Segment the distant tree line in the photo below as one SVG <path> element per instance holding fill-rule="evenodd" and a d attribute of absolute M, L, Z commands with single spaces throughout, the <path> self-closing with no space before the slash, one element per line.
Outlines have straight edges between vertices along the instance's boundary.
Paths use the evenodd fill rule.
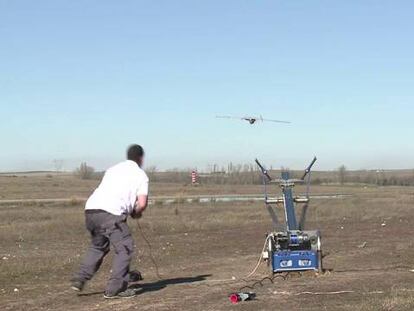
<path fill-rule="evenodd" d="M 414 170 L 392 170 L 388 171 L 378 170 L 366 170 L 350 171 L 343 164 L 338 169 L 331 171 L 316 171 L 312 172 L 312 176 L 311 183 L 316 185 L 327 184 L 336 184 L 341 185 L 360 184 L 384 186 L 414 186 Z M 226 169 L 221 168 L 217 170 L 217 166 L 212 166 L 212 171 L 205 173 L 199 173 L 199 180 L 201 184 L 262 184 L 262 177 L 260 172 L 256 166 L 251 164 L 229 164 Z M 164 172 L 158 172 L 154 166 L 152 169 L 147 171 L 151 181 L 171 183 L 181 183 L 186 184 L 190 183 L 192 169 L 183 170 L 181 169 L 176 169 Z M 281 170 L 270 169 L 269 171 L 272 177 L 279 177 Z M 291 171 L 292 177 L 298 178 L 304 171 Z M 286 167 L 282 170 L 288 170 Z"/>
<path fill-rule="evenodd" d="M 341 185 L 348 184 L 361 184 L 383 186 L 414 186 L 414 170 L 366 170 L 348 171 L 346 167 L 343 165 L 333 172 L 317 172 L 313 182 L 315 184 L 332 184 L 337 183 Z"/>
<path fill-rule="evenodd" d="M 351 171 L 347 169 L 345 165 L 341 165 L 338 169 L 331 171 L 316 171 L 312 172 L 311 184 L 337 184 L 341 185 L 350 184 L 360 184 L 384 186 L 414 186 L 414 170 L 365 170 Z M 199 172 L 199 182 L 202 184 L 249 184 L 253 185 L 262 183 L 262 177 L 258 167 L 254 164 L 236 164 L 230 163 L 225 167 L 220 167 L 215 164 L 209 166 L 205 172 Z M 165 171 L 159 171 L 155 165 L 145 168 L 151 182 L 177 183 L 186 184 L 191 183 L 191 173 L 194 169 L 173 169 Z M 103 172 L 95 172 L 95 169 L 84 162 L 74 171 L 75 175 L 81 179 L 99 179 L 103 177 Z M 286 168 L 276 170 L 269 168 L 270 176 L 279 177 L 281 170 L 290 170 Z M 299 177 L 303 171 L 291 171 L 292 177 Z"/>

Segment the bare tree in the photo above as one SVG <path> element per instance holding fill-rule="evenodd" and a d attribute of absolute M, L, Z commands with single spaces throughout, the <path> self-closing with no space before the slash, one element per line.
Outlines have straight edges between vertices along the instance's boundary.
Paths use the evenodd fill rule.
<path fill-rule="evenodd" d="M 346 182 L 347 178 L 347 169 L 345 165 L 343 165 L 338 168 L 338 173 L 339 183 L 342 185 Z"/>
<path fill-rule="evenodd" d="M 88 166 L 86 162 L 82 162 L 78 168 L 75 171 L 76 176 L 77 176 L 81 179 L 90 179 L 93 177 L 95 170 L 93 167 L 89 166 Z"/>
<path fill-rule="evenodd" d="M 54 159 L 53 161 L 54 167 L 56 172 L 61 172 L 63 167 L 63 160 L 61 159 Z"/>
<path fill-rule="evenodd" d="M 146 170 L 150 180 L 152 181 L 150 182 L 154 182 L 158 181 L 156 179 L 157 168 L 154 164 L 154 166 L 151 166 L 146 169 L 148 170 Z"/>

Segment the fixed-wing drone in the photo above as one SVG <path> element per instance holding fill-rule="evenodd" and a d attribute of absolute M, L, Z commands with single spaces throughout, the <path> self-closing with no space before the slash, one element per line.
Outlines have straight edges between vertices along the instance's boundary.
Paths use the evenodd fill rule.
<path fill-rule="evenodd" d="M 239 117 L 223 115 L 219 115 L 215 117 L 217 118 L 234 119 L 244 120 L 247 121 L 252 125 L 258 121 L 263 122 L 271 122 L 280 123 L 289 124 L 292 122 L 279 120 L 269 119 L 265 119 L 261 116 L 257 117 L 247 116 L 243 117 Z"/>

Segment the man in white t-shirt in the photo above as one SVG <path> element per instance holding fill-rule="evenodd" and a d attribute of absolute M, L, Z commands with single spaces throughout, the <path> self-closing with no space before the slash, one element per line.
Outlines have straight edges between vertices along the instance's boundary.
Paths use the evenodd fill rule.
<path fill-rule="evenodd" d="M 133 252 L 133 240 L 126 221 L 129 214 L 134 218 L 139 218 L 147 206 L 148 200 L 148 188 L 149 180 L 146 174 L 141 168 L 144 157 L 144 149 L 138 145 L 131 145 L 127 151 L 127 160 L 112 167 L 107 170 L 100 184 L 86 202 L 85 211 L 86 226 L 91 235 L 91 244 L 80 266 L 80 270 L 72 280 L 72 290 L 81 291 L 87 281 L 91 279 L 98 270 L 111 247 L 114 251 L 114 255 L 112 267 L 112 274 L 109 280 L 104 296 L 106 298 L 127 298 L 135 295 L 134 290 L 128 289 L 129 268 Z"/>

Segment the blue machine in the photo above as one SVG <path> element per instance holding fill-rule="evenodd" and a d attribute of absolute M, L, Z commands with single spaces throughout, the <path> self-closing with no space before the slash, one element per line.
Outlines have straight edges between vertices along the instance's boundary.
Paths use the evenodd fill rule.
<path fill-rule="evenodd" d="M 319 230 L 304 230 L 304 226 L 306 215 L 310 200 L 309 194 L 311 170 L 317 159 L 315 157 L 300 179 L 292 179 L 288 171 L 283 171 L 280 179 L 273 179 L 256 158 L 256 162 L 262 172 L 265 196 L 265 205 L 271 216 L 274 227 L 274 231 L 267 234 L 266 241 L 266 248 L 263 257 L 268 263 L 273 273 L 296 271 L 304 271 L 309 270 L 322 271 L 322 266 L 321 236 Z M 282 193 L 282 197 L 268 197 L 267 188 L 269 183 L 277 184 L 281 189 Z M 307 184 L 306 196 L 293 196 L 293 189 L 296 183 Z M 277 205 L 281 204 L 284 208 L 285 223 L 282 226 L 278 221 L 273 205 Z M 298 204 L 303 204 L 302 211 L 298 222 L 296 216 L 295 206 Z"/>
<path fill-rule="evenodd" d="M 318 270 L 318 256 L 317 252 L 313 251 L 277 251 L 273 252 L 272 263 L 272 268 L 274 272 L 294 271 L 307 270 Z"/>

